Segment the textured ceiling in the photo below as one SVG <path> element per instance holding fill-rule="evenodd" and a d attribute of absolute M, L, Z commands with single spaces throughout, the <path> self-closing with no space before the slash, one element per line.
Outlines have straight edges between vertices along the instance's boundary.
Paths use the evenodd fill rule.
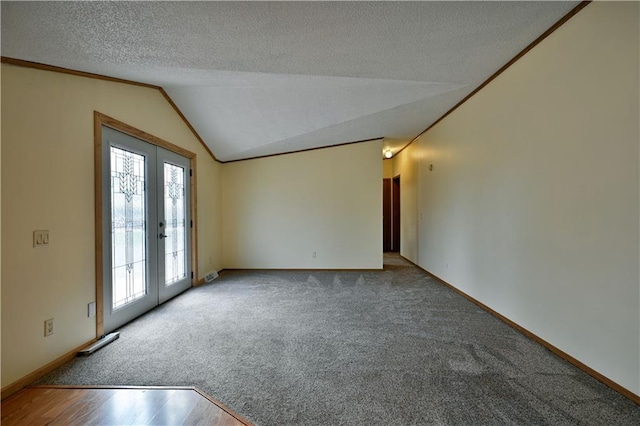
<path fill-rule="evenodd" d="M 219 160 L 227 161 L 383 137 L 395 151 L 426 128 L 579 3 L 575 2 L 16 2 L 2 1 L 1 48 L 4 56 L 162 86 Z"/>

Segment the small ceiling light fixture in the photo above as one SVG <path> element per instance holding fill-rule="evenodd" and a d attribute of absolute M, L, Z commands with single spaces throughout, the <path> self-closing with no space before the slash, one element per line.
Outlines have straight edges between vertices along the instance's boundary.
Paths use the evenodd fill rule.
<path fill-rule="evenodd" d="M 388 149 L 384 151 L 384 157 L 388 159 L 390 159 L 393 155 L 392 151 L 389 149 Z"/>

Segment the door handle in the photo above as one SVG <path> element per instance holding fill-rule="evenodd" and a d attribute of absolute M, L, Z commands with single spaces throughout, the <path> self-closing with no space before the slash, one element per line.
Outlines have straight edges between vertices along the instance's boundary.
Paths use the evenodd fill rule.
<path fill-rule="evenodd" d="M 170 236 L 163 234 L 161 231 L 158 236 L 161 240 L 165 238 L 167 238 Z M 164 223 L 163 222 L 159 222 L 159 226 L 161 229 L 164 225 Z"/>

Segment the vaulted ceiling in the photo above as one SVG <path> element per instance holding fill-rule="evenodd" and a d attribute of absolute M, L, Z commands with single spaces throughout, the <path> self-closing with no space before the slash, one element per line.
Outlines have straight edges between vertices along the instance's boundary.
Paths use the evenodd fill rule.
<path fill-rule="evenodd" d="M 18 2 L 2 1 L 2 56 L 162 86 L 218 159 L 228 161 L 384 137 L 384 145 L 397 151 L 467 95 L 578 4 L 578 2 Z"/>

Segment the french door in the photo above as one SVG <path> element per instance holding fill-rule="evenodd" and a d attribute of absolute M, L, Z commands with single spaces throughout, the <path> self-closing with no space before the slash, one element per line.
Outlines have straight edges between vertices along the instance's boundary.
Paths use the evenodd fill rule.
<path fill-rule="evenodd" d="M 108 333 L 191 287 L 190 196 L 190 160 L 177 154 L 103 125 L 102 131 L 103 281 L 103 316 L 104 332 Z"/>

